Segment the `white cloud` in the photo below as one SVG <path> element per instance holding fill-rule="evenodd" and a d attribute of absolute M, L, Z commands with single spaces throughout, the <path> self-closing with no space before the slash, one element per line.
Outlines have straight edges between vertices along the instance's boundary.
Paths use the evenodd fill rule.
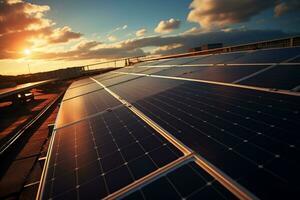
<path fill-rule="evenodd" d="M 180 20 L 175 19 L 171 18 L 171 19 L 164 21 L 163 20 L 159 22 L 159 23 L 155 29 L 155 32 L 160 33 L 169 33 L 175 30 L 176 29 L 178 29 L 180 25 Z"/>
<path fill-rule="evenodd" d="M 183 47 L 183 44 L 179 43 L 173 43 L 175 44 L 166 45 L 159 47 L 155 49 L 154 49 L 152 53 L 155 54 L 163 54 L 165 52 L 170 52 L 170 51 L 178 48 Z"/>
<path fill-rule="evenodd" d="M 189 29 L 182 33 L 184 35 L 189 35 L 198 34 L 202 32 L 202 30 L 200 28 L 196 27 L 191 27 L 193 28 Z"/>
<path fill-rule="evenodd" d="M 141 29 L 137 31 L 136 31 L 135 35 L 138 37 L 144 36 L 146 34 L 147 30 L 144 28 L 142 29 Z"/>
<path fill-rule="evenodd" d="M 128 25 L 122 25 L 124 26 L 120 26 L 109 32 L 110 33 L 114 33 L 115 32 L 124 30 L 128 28 Z"/>
<path fill-rule="evenodd" d="M 113 42 L 117 40 L 117 37 L 112 35 L 109 35 L 108 38 L 109 41 Z"/>

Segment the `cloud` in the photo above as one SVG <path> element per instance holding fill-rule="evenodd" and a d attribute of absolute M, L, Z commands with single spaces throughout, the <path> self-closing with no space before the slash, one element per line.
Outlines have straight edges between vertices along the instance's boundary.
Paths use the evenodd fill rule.
<path fill-rule="evenodd" d="M 177 43 L 173 43 L 175 44 L 166 45 L 159 47 L 153 50 L 152 54 L 156 55 L 159 54 L 165 54 L 165 52 L 172 53 L 172 51 L 176 51 L 175 52 L 178 50 L 174 50 L 179 48 L 184 46 L 182 45 L 184 44 Z"/>
<path fill-rule="evenodd" d="M 144 28 L 142 29 L 141 29 L 137 31 L 136 31 L 135 35 L 138 37 L 144 36 L 146 34 L 147 30 Z"/>
<path fill-rule="evenodd" d="M 233 45 L 264 40 L 274 39 L 282 37 L 290 36 L 282 31 L 272 30 L 252 30 L 238 29 L 225 32 L 224 31 L 204 32 L 199 33 L 195 34 L 182 34 L 170 36 L 153 36 L 135 39 L 128 40 L 120 42 L 119 45 L 125 50 L 132 50 L 136 48 L 155 47 L 164 47 L 156 50 L 157 54 L 159 49 L 160 54 L 180 53 L 187 52 L 191 48 L 199 46 L 203 44 L 220 42 L 226 45 Z M 166 48 L 168 47 L 177 47 L 175 48 Z"/>
<path fill-rule="evenodd" d="M 274 13 L 276 17 L 279 17 L 287 13 L 288 12 L 298 11 L 299 13 L 300 9 L 300 1 L 298 0 L 286 0 L 288 1 L 278 3 L 275 7 L 274 9 Z"/>
<path fill-rule="evenodd" d="M 118 31 L 124 30 L 128 28 L 128 25 L 122 25 L 124 26 L 120 26 L 116 28 L 109 32 L 110 34 Z"/>
<path fill-rule="evenodd" d="M 104 44 L 94 41 L 81 41 L 76 47 L 69 51 L 57 52 L 37 52 L 33 54 L 33 58 L 39 59 L 42 58 L 52 60 L 77 60 L 100 59 L 115 59 L 127 57 L 149 55 L 150 53 L 164 55 L 188 52 L 189 49 L 203 44 L 221 42 L 225 45 L 233 45 L 251 42 L 290 36 L 282 31 L 268 30 L 243 30 L 239 29 L 237 30 L 231 30 L 227 32 L 221 31 L 209 32 L 204 32 L 196 34 L 182 34 L 170 36 L 152 36 L 127 40 L 112 44 Z M 146 52 L 143 48 L 156 47 L 152 52 Z"/>
<path fill-rule="evenodd" d="M 196 27 L 191 27 L 193 28 L 189 29 L 182 33 L 184 35 L 189 35 L 198 34 L 202 32 L 202 30 L 200 28 Z"/>
<path fill-rule="evenodd" d="M 90 40 L 92 41 L 86 40 L 82 40 L 82 41 L 75 45 L 74 49 L 77 50 L 81 51 L 81 50 L 85 51 L 87 50 L 91 50 L 92 48 L 97 47 L 97 46 L 102 44 L 101 42 Z"/>
<path fill-rule="evenodd" d="M 23 49 L 38 46 L 43 48 L 35 48 L 29 59 L 52 60 L 65 60 L 69 61 L 78 60 L 103 59 L 114 59 L 127 57 L 148 55 L 150 53 L 166 55 L 166 54 L 187 52 L 190 48 L 207 43 L 221 42 L 226 45 L 257 41 L 259 40 L 274 39 L 280 37 L 287 37 L 288 35 L 280 31 L 245 30 L 243 29 L 235 30 L 224 27 L 223 31 L 204 32 L 202 28 L 195 27 L 181 34 L 169 36 L 165 35 L 160 35 L 144 37 L 140 37 L 107 44 L 104 44 L 98 41 L 84 39 L 81 33 L 72 31 L 70 27 L 66 26 L 62 27 L 55 27 L 54 22 L 49 19 L 45 18 L 44 13 L 51 9 L 50 7 L 13 0 L 8 1 L 0 1 L 0 59 L 12 59 L 23 58 Z M 166 21 L 161 21 L 156 28 L 162 33 L 169 33 L 180 26 L 180 20 L 171 19 Z M 146 29 L 141 29 L 136 32 L 136 36 L 144 36 Z M 67 46 L 55 49 L 60 44 L 61 46 L 70 41 L 73 41 L 72 47 Z M 116 41 L 117 39 L 113 34 L 106 35 L 110 41 Z M 122 30 L 127 29 L 127 24 L 119 27 Z M 148 52 L 149 47 L 154 48 L 154 51 Z M 48 48 L 49 46 L 54 48 Z"/>
<path fill-rule="evenodd" d="M 66 26 L 62 28 L 60 28 L 54 29 L 52 33 L 53 34 L 49 36 L 48 41 L 50 43 L 64 43 L 69 41 L 70 40 L 79 38 L 83 35 L 80 33 L 72 32 L 70 27 Z"/>
<path fill-rule="evenodd" d="M 214 29 L 223 28 L 229 25 L 249 21 L 253 16 L 257 15 L 263 11 L 275 5 L 274 0 L 242 0 L 244 1 L 238 0 L 194 0 L 190 5 L 191 10 L 188 15 L 187 20 L 191 22 L 199 23 L 200 26 L 205 29 Z"/>
<path fill-rule="evenodd" d="M 155 32 L 160 33 L 169 33 L 175 30 L 176 29 L 178 29 L 180 25 L 180 20 L 175 19 L 171 18 L 171 19 L 164 21 L 160 21 L 156 28 L 155 27 Z"/>
<path fill-rule="evenodd" d="M 0 59 L 13 58 L 18 58 L 22 56 L 20 53 L 26 48 L 31 48 L 37 46 L 53 44 L 64 43 L 74 39 L 80 38 L 82 34 L 74 32 L 68 27 L 66 26 L 62 28 L 52 28 L 56 24 L 50 20 L 44 17 L 44 13 L 50 10 L 50 7 L 46 5 L 39 5 L 21 1 L 19 0 L 9 0 L 4 1 L 0 1 Z"/>
<path fill-rule="evenodd" d="M 113 42 L 117 40 L 117 37 L 112 35 L 109 35 L 108 38 L 109 41 Z"/>

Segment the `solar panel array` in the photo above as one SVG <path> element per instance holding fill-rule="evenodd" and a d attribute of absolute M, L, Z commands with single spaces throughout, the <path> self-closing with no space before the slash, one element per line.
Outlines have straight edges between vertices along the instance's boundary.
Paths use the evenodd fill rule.
<path fill-rule="evenodd" d="M 173 59 L 144 63 L 74 82 L 67 91 L 62 102 L 49 150 L 39 198 L 44 199 L 167 199 L 233 199 L 237 198 L 290 199 L 297 197 L 300 186 L 299 181 L 299 146 L 300 96 L 298 92 L 285 92 L 249 87 L 244 85 L 271 87 L 277 86 L 282 89 L 291 89 L 300 85 L 298 76 L 300 68 L 296 61 L 290 65 L 280 63 L 291 62 L 300 55 L 300 48 L 278 49 Z M 226 66 L 209 66 L 213 64 L 226 64 Z M 235 64 L 231 66 L 228 61 Z"/>

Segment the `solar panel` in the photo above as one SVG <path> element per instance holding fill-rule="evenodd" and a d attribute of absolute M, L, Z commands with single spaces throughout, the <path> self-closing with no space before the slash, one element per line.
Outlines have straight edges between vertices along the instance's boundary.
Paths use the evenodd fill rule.
<path fill-rule="evenodd" d="M 120 72 L 135 73 L 151 73 L 163 70 L 165 68 L 163 67 L 149 67 L 145 66 L 143 67 L 126 67 L 116 71 L 116 72 Z"/>
<path fill-rule="evenodd" d="M 118 74 L 114 73 L 114 71 L 110 72 L 107 72 L 109 73 L 101 74 L 93 77 L 96 79 L 101 81 L 106 80 L 113 78 L 120 77 L 122 76 L 122 74 Z M 95 82 L 90 79 L 94 84 Z M 117 71 L 119 70 L 114 70 Z"/>
<path fill-rule="evenodd" d="M 273 68 L 269 70 L 241 82 L 240 81 L 241 84 L 257 86 L 264 87 L 282 89 L 290 90 L 300 85 L 300 72 L 299 67 L 298 65 L 294 65 L 290 66 L 288 65 L 285 65 L 281 66 L 276 66 Z"/>
<path fill-rule="evenodd" d="M 246 66 L 242 65 L 244 66 L 216 66 L 218 67 L 210 66 L 202 66 L 196 67 L 198 66 L 188 67 L 171 67 L 161 71 L 153 73 L 151 73 L 157 75 L 172 76 L 190 78 L 204 80 L 216 81 L 225 82 L 232 82 L 248 75 L 256 72 L 267 67 L 267 66 L 260 65 L 262 66 Z M 148 74 L 147 72 L 144 73 Z"/>
<path fill-rule="evenodd" d="M 232 63 L 232 61 L 243 56 L 247 54 L 247 52 L 237 52 L 235 53 L 216 54 L 208 56 L 207 56 L 199 60 L 196 60 L 189 63 L 190 64 L 215 64 L 222 63 L 220 64 L 228 63 Z"/>
<path fill-rule="evenodd" d="M 292 174 L 297 174 L 299 149 L 294 147 L 299 146 L 299 135 L 297 134 L 299 117 L 299 97 L 290 97 L 288 101 L 283 100 L 284 95 L 271 95 L 256 91 L 249 91 L 244 89 L 206 84 L 188 82 L 146 98 L 140 98 L 146 96 L 148 92 L 153 90 L 151 84 L 143 84 L 143 88 L 127 82 L 126 86 L 127 90 L 116 87 L 110 88 L 123 98 L 128 99 L 135 106 L 184 143 L 197 152 L 240 183 L 248 182 L 248 189 L 261 198 L 274 197 L 286 194 L 294 195 L 299 185 Z M 256 181 L 264 177 L 270 177 L 266 180 L 272 182 L 271 189 L 263 192 L 255 187 Z M 145 79 L 150 79 L 154 82 L 164 85 L 165 80 L 145 77 Z M 281 162 L 280 168 L 274 168 Z"/>
<path fill-rule="evenodd" d="M 75 87 L 69 88 L 66 92 L 64 96 L 64 100 L 65 100 L 80 96 L 88 93 L 102 89 L 104 89 L 96 83 L 95 82 L 93 83 L 88 83 L 83 85 L 79 85 Z"/>
<path fill-rule="evenodd" d="M 99 199 L 103 198 L 122 199 L 235 199 L 237 194 L 229 189 L 228 182 L 245 194 L 262 199 L 293 199 L 298 196 L 299 184 L 299 151 L 300 141 L 298 132 L 300 117 L 300 107 L 299 94 L 290 92 L 286 95 L 276 91 L 264 90 L 228 84 L 198 81 L 196 80 L 209 80 L 225 82 L 232 82 L 269 67 L 268 70 L 246 79 L 240 83 L 264 87 L 274 87 L 290 89 L 298 86 L 298 65 L 280 65 L 272 67 L 263 65 L 221 66 L 190 66 L 182 67 L 163 66 L 151 67 L 152 64 L 172 64 L 189 62 L 193 58 L 172 59 L 143 63 L 150 65 L 143 67 L 128 67 L 73 83 L 66 93 L 60 109 L 48 154 L 42 186 L 42 199 Z M 206 58 L 213 62 L 255 62 L 280 62 L 290 58 L 299 53 L 299 48 L 289 48 L 253 51 L 242 57 L 242 53 L 213 55 Z M 201 158 L 205 165 L 199 164 Z"/>
<path fill-rule="evenodd" d="M 233 61 L 235 63 L 278 63 L 283 62 L 296 56 L 299 55 L 299 47 L 294 47 L 292 48 L 287 48 L 271 49 L 259 50 L 253 51 L 249 53 L 242 57 L 238 58 Z"/>
<path fill-rule="evenodd" d="M 90 93 L 73 98 L 66 100 L 61 103 L 61 107 L 57 118 L 56 125 L 58 127 L 64 126 L 71 123 L 77 122 L 77 121 L 89 116 L 92 115 L 105 111 L 106 109 L 110 109 L 120 105 L 120 102 L 110 95 L 104 90 L 102 89 L 103 90 L 98 90 Z"/>
<path fill-rule="evenodd" d="M 220 66 L 216 67 L 212 66 L 208 67 L 200 67 L 196 70 L 190 73 L 185 73 L 179 76 L 182 77 L 196 79 L 214 81 L 225 82 L 229 83 L 233 82 L 258 71 L 263 69 L 267 67 L 268 66 L 252 66 L 245 65 L 241 66 L 226 66 L 224 67 Z"/>
<path fill-rule="evenodd" d="M 194 162 L 190 162 L 168 173 L 156 180 L 147 185 L 143 186 L 136 191 L 121 198 L 125 200 L 128 199 L 196 199 L 238 199 L 227 190 L 219 183 L 202 169 Z"/>
<path fill-rule="evenodd" d="M 133 65 L 136 66 L 150 66 L 159 65 L 163 64 L 169 60 L 171 59 L 165 59 L 161 60 L 157 60 L 144 62 L 143 62 Z"/>
<path fill-rule="evenodd" d="M 81 79 L 76 81 L 71 84 L 70 88 L 79 86 L 91 83 L 95 83 L 91 80 L 89 79 L 84 78 L 86 79 Z"/>
<path fill-rule="evenodd" d="M 170 59 L 164 62 L 163 65 L 179 65 L 188 64 L 194 61 L 199 60 L 206 59 L 204 58 L 209 57 L 209 55 L 206 55 L 202 56 L 198 56 L 186 57 L 182 57 L 178 58 Z"/>
<path fill-rule="evenodd" d="M 201 67 L 194 67 L 196 66 L 188 67 L 180 67 L 175 66 L 173 67 L 164 68 L 163 70 L 156 72 L 155 72 L 151 74 L 159 75 L 174 76 L 178 76 L 180 75 L 189 73 L 202 69 Z"/>
<path fill-rule="evenodd" d="M 83 199 L 97 198 L 98 199 L 106 196 L 175 160 L 184 154 L 180 151 L 141 120 L 125 107 L 123 106 L 97 116 L 57 130 L 56 132 L 49 163 L 43 199 L 48 199 L 65 198 L 69 195 Z"/>
<path fill-rule="evenodd" d="M 296 58 L 288 62 L 293 63 L 300 63 L 300 56 Z"/>

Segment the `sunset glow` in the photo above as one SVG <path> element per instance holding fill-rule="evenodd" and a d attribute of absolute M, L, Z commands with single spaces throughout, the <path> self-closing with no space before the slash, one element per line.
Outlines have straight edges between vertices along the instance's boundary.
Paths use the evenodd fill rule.
<path fill-rule="evenodd" d="M 243 1 L 225 0 L 221 1 L 215 0 L 168 0 L 164 1 L 156 0 L 143 2 L 139 0 L 113 1 L 92 0 L 87 2 L 76 0 L 65 0 L 59 1 L 45 0 L 41 1 L 19 0 L 5 0 L 0 2 L 0 74 L 10 75 L 26 73 L 23 61 L 30 58 L 30 62 L 35 72 L 44 71 L 79 65 L 84 65 L 88 63 L 131 57 L 151 55 L 164 55 L 187 52 L 195 46 L 207 43 L 221 42 L 225 45 L 230 45 L 288 37 L 292 34 L 296 35 L 300 31 L 300 27 L 294 25 L 299 23 L 300 15 L 294 0 L 285 1 L 261 1 L 257 0 Z"/>
<path fill-rule="evenodd" d="M 29 49 L 25 49 L 24 52 L 25 55 L 27 56 L 31 54 L 31 50 Z"/>

